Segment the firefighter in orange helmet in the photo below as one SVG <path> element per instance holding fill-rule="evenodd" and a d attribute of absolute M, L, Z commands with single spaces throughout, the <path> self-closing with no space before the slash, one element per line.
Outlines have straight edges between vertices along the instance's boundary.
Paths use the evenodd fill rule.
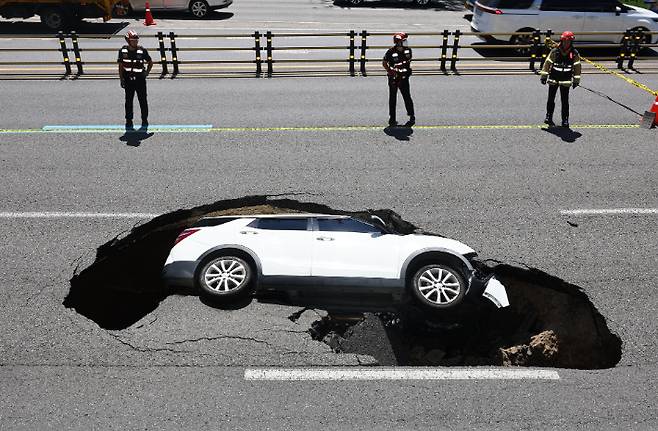
<path fill-rule="evenodd" d="M 549 91 L 547 105 L 547 113 L 544 123 L 550 126 L 555 126 L 553 119 L 553 114 L 555 107 L 555 99 L 559 87 L 561 98 L 562 127 L 569 127 L 569 93 L 570 87 L 575 88 L 580 85 L 581 73 L 581 60 L 578 51 L 572 46 L 575 39 L 574 33 L 566 30 L 562 35 L 558 47 L 552 49 L 543 66 L 541 73 L 541 84 L 549 84 Z"/>
<path fill-rule="evenodd" d="M 405 125 L 409 128 L 415 124 L 415 117 L 413 101 L 411 97 L 409 79 L 412 73 L 411 65 L 412 55 L 412 51 L 407 44 L 408 35 L 402 31 L 394 34 L 393 38 L 395 45 L 386 51 L 382 64 L 388 75 L 389 97 L 389 126 L 393 126 L 397 125 L 396 116 L 396 105 L 398 88 L 402 95 L 409 120 Z"/>

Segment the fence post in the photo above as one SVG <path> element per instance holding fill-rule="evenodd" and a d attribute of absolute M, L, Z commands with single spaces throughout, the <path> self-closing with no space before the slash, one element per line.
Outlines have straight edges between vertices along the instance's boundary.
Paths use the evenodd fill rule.
<path fill-rule="evenodd" d="M 161 69 L 162 67 L 161 77 L 165 76 L 168 72 L 167 60 L 166 55 L 166 51 L 164 41 L 163 34 L 160 30 L 157 34 L 158 41 L 159 47 L 160 59 Z"/>
<path fill-rule="evenodd" d="M 273 73 L 273 53 L 272 40 L 273 36 L 271 31 L 267 31 L 266 34 L 266 40 L 267 60 L 267 64 L 268 72 L 267 70 L 268 78 L 271 78 Z"/>
<path fill-rule="evenodd" d="M 366 66 L 367 58 L 366 60 L 367 42 L 367 36 L 368 34 L 366 30 L 362 30 L 361 35 L 360 61 L 360 72 L 362 76 L 367 76 Z"/>
<path fill-rule="evenodd" d="M 448 41 L 450 32 L 447 30 L 443 30 L 443 39 L 441 48 L 440 67 L 441 71 L 445 73 L 446 71 L 446 61 L 447 57 Z"/>
<path fill-rule="evenodd" d="M 80 52 L 77 33 L 73 30 L 70 35 L 73 47 L 75 58 L 77 71 L 77 75 L 82 75 L 83 73 L 83 69 Z"/>
<path fill-rule="evenodd" d="M 60 45 L 60 51 L 62 52 L 64 65 L 65 67 L 65 71 L 66 76 L 71 74 L 71 69 L 70 60 L 66 44 L 65 37 L 62 31 L 58 31 L 58 37 Z"/>
<path fill-rule="evenodd" d="M 454 36 L 452 51 L 451 60 L 451 68 L 452 72 L 457 70 L 456 65 L 458 58 L 457 54 L 459 46 L 459 43 L 461 32 L 459 29 L 455 31 Z"/>
<path fill-rule="evenodd" d="M 542 48 L 542 52 L 541 61 L 540 67 L 543 68 L 543 66 L 552 48 L 550 44 L 551 38 L 553 33 L 551 29 L 550 29 L 546 31 L 546 36 L 544 44 Z"/>
<path fill-rule="evenodd" d="M 629 46 L 631 42 L 631 34 L 630 30 L 626 30 L 622 38 L 620 46 L 620 52 L 617 58 L 617 69 L 623 69 L 623 64 L 626 58 L 626 56 L 629 51 Z"/>
<path fill-rule="evenodd" d="M 350 40 L 349 51 L 349 70 L 350 76 L 355 76 L 355 39 L 356 33 L 354 30 L 350 30 L 349 36 Z"/>
<path fill-rule="evenodd" d="M 262 72 L 262 68 L 261 49 L 260 40 L 261 36 L 259 31 L 255 31 L 253 37 L 254 35 L 254 44 L 255 42 L 254 48 L 255 52 L 256 70 L 256 77 L 261 77 Z"/>
<path fill-rule="evenodd" d="M 174 32 L 170 32 L 169 35 L 171 47 L 172 57 L 173 72 L 172 77 L 175 77 L 179 72 L 179 61 L 177 55 L 177 51 L 175 37 L 176 36 Z"/>
<path fill-rule="evenodd" d="M 640 51 L 643 38 L 644 38 L 644 32 L 641 30 L 637 30 L 632 33 L 632 37 L 631 41 L 630 58 L 628 64 L 628 69 L 633 69 L 635 60 L 638 52 Z"/>
<path fill-rule="evenodd" d="M 540 53 L 541 46 L 540 44 L 541 38 L 541 34 L 539 30 L 535 30 L 533 33 L 533 43 L 530 61 L 529 69 L 534 72 L 535 68 L 535 64 Z"/>

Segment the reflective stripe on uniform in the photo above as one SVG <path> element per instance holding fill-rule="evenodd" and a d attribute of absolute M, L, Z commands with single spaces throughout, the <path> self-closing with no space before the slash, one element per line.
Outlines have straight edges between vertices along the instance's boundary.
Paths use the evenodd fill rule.
<path fill-rule="evenodd" d="M 553 66 L 552 70 L 560 72 L 570 72 L 572 71 L 572 67 L 571 66 L 561 67 Z"/>

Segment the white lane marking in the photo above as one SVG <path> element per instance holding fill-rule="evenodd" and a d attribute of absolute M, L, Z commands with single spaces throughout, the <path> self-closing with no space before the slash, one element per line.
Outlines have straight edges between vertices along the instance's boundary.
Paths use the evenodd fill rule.
<path fill-rule="evenodd" d="M 612 208 L 610 209 L 586 209 L 564 210 L 560 210 L 560 215 L 615 215 L 638 214 L 658 214 L 658 208 Z"/>
<path fill-rule="evenodd" d="M 96 213 L 74 212 L 0 212 L 0 218 L 8 219 L 15 218 L 133 218 L 137 219 L 148 218 L 153 218 L 158 216 L 161 214 L 147 213 Z"/>
<path fill-rule="evenodd" d="M 409 368 L 405 367 L 385 368 L 330 368 L 251 368 L 245 369 L 244 380 L 280 381 L 312 381 L 357 380 L 523 380 L 527 379 L 534 380 L 559 380 L 560 376 L 557 371 L 528 369 L 477 368 L 446 369 L 428 368 Z"/>

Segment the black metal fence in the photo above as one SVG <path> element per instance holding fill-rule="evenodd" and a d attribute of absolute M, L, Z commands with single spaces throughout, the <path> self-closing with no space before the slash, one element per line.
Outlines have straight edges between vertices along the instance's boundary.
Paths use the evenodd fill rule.
<path fill-rule="evenodd" d="M 160 32 L 142 36 L 141 44 L 150 50 L 160 77 L 219 76 L 238 76 L 267 77 L 293 75 L 320 74 L 359 76 L 384 73 L 381 64 L 383 54 L 390 46 L 390 33 L 351 30 L 347 32 L 317 33 L 254 32 L 249 34 L 181 34 Z M 417 74 L 507 73 L 534 73 L 541 67 L 549 51 L 548 40 L 556 36 L 550 31 L 503 33 L 479 33 L 444 30 L 440 32 L 410 33 L 410 45 L 414 50 L 414 67 Z M 0 36 L 0 75 L 17 77 L 53 75 L 71 77 L 116 75 L 116 53 L 122 42 L 118 41 L 123 36 L 65 34 L 61 32 L 53 37 L 18 35 Z M 618 69 L 635 70 L 638 62 L 642 62 L 642 73 L 658 72 L 658 55 L 651 49 L 658 46 L 651 43 L 658 32 L 628 31 L 623 33 L 605 32 L 579 33 L 578 38 L 610 36 L 619 43 L 605 43 L 577 44 L 577 48 L 593 52 L 588 57 L 595 61 L 616 63 Z M 1 42 L 11 39 L 13 44 L 30 45 L 34 46 L 6 47 Z M 493 39 L 513 42 L 500 42 Z"/>

